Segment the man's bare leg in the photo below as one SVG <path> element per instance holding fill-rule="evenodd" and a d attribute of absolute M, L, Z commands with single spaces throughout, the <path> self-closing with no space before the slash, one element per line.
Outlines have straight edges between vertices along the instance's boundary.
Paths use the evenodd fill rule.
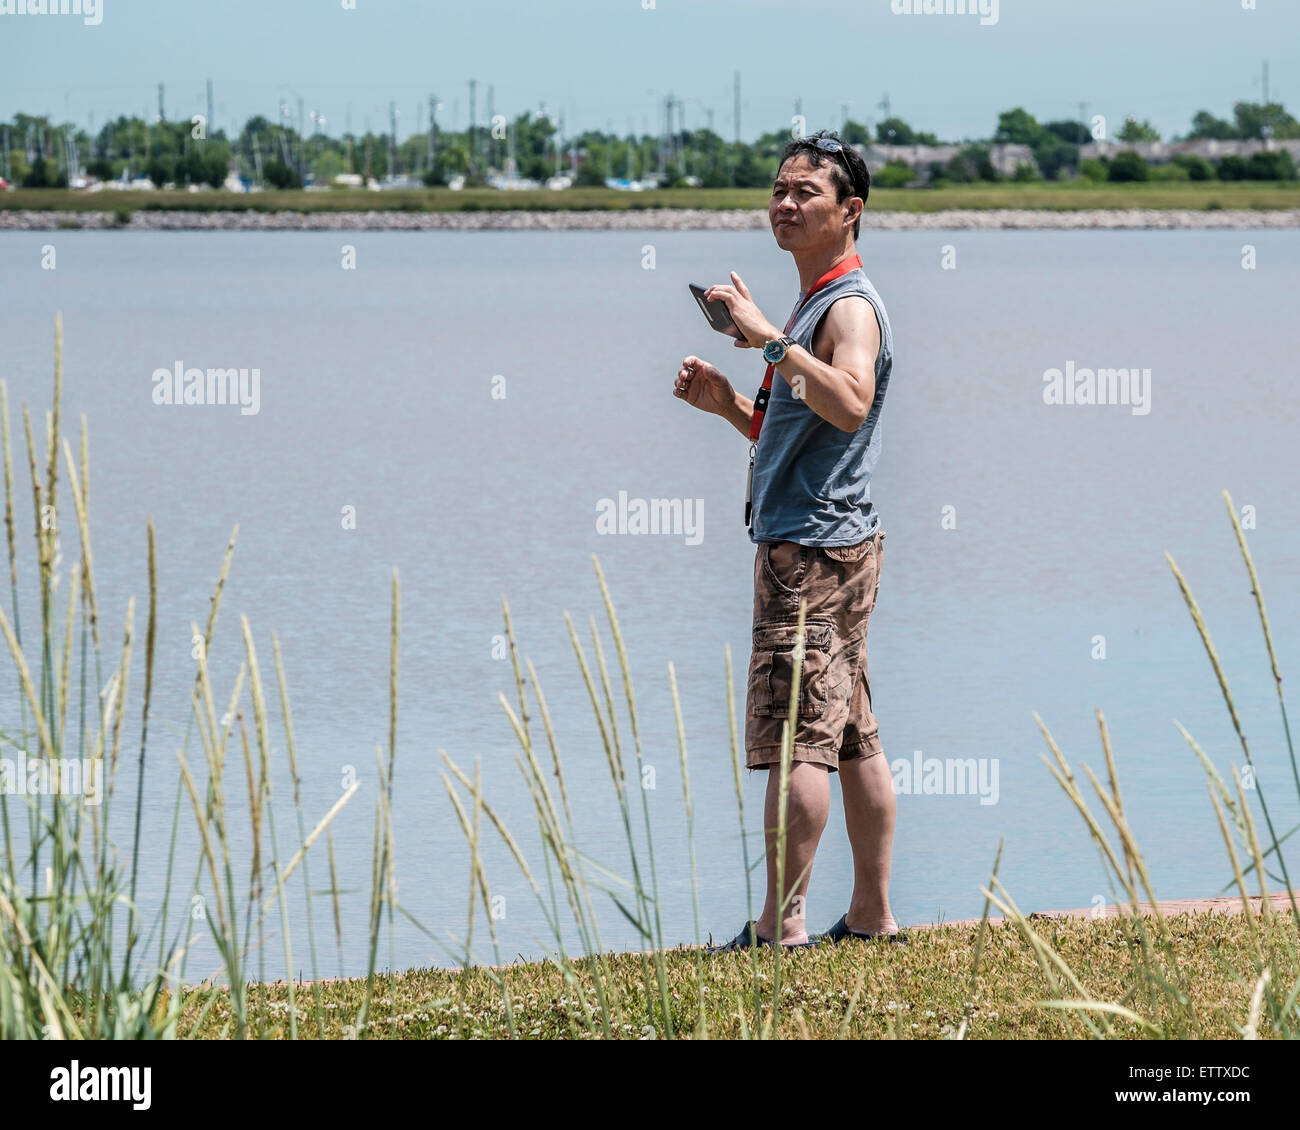
<path fill-rule="evenodd" d="M 769 767 L 764 814 L 767 854 L 767 893 L 763 911 L 756 924 L 757 933 L 763 938 L 790 943 L 807 941 L 804 908 L 813 859 L 828 817 L 830 800 L 829 769 L 819 764 L 795 761 L 791 767 L 787 802 L 784 883 L 787 895 L 794 893 L 785 906 L 779 933 L 777 927 L 778 906 L 777 851 L 777 832 L 779 817 L 779 764 Z"/>
<path fill-rule="evenodd" d="M 862 933 L 893 933 L 898 929 L 889 907 L 888 894 L 893 836 L 897 804 L 889 767 L 883 753 L 868 757 L 841 761 L 839 765 L 847 831 L 854 863 L 854 890 L 846 918 L 847 928 Z"/>

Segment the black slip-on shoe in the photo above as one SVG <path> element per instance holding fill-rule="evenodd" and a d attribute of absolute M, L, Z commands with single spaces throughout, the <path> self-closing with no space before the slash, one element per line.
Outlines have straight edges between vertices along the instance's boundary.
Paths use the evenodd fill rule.
<path fill-rule="evenodd" d="M 748 950 L 756 944 L 761 948 L 775 948 L 775 944 L 772 940 L 766 939 L 757 934 L 754 921 L 750 921 L 744 926 L 739 934 L 729 942 L 707 947 L 706 952 L 710 954 Z M 811 937 L 808 941 L 800 943 L 782 943 L 783 950 L 793 950 L 807 948 L 814 948 L 820 943 Z"/>
<path fill-rule="evenodd" d="M 891 943 L 906 945 L 910 945 L 910 937 L 902 932 L 894 933 L 865 933 L 854 931 L 846 926 L 846 915 L 840 918 L 828 931 L 819 936 L 819 940 L 834 944 L 850 939 L 854 939 L 866 941 L 879 940 L 887 940 Z"/>

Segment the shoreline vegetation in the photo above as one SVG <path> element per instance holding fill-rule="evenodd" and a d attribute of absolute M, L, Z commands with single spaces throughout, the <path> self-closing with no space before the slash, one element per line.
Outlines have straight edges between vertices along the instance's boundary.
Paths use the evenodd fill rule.
<path fill-rule="evenodd" d="M 92 194 L 64 189 L 21 189 L 0 193 L 0 231 L 89 229 L 164 230 L 767 230 L 766 189 L 663 189 L 632 193 L 603 188 L 573 188 L 564 192 L 426 189 L 390 190 L 269 191 L 256 193 L 163 191 L 147 193 L 108 190 Z M 1300 182 L 1085 184 L 967 185 L 928 189 L 874 189 L 862 222 L 866 230 L 997 229 L 1231 229 L 1300 227 Z"/>
<path fill-rule="evenodd" d="M 1104 714 L 1097 710 L 1103 773 L 1067 759 L 1041 718 L 1033 715 L 1052 757 L 1042 759 L 1099 848 L 1102 918 L 1023 914 L 999 876 L 1003 844 L 993 860 L 980 919 L 918 931 L 910 947 L 857 943 L 786 953 L 779 949 L 707 957 L 700 948 L 670 948 L 656 875 L 669 867 L 690 877 L 694 939 L 703 940 L 686 728 L 673 663 L 666 666 L 680 758 L 686 839 L 656 846 L 643 780 L 643 747 L 628 651 L 600 561 L 592 556 L 604 619 L 563 617 L 596 724 L 627 846 L 596 860 L 581 846 L 559 743 L 537 669 L 519 649 L 507 601 L 501 608 L 514 688 L 498 698 L 519 749 L 516 765 L 530 796 L 541 847 L 525 854 L 497 807 L 501 774 L 485 782 L 480 758 L 468 772 L 441 749 L 435 766 L 469 851 L 468 884 L 466 936 L 448 942 L 400 902 L 395 879 L 394 778 L 409 791 L 413 767 L 397 755 L 402 591 L 394 568 L 387 643 L 388 717 L 375 717 L 376 762 L 364 781 L 375 811 L 370 892 L 341 890 L 331 823 L 363 784 L 355 779 L 327 811 L 305 811 L 285 664 L 274 632 L 269 647 L 244 616 L 224 641 L 242 659 L 231 688 L 213 686 L 208 666 L 239 527 L 231 531 L 201 627 L 190 622 L 196 668 L 188 703 L 154 701 L 159 592 L 154 524 L 144 526 L 148 598 L 101 620 L 91 548 L 91 462 L 87 419 L 81 417 L 75 448 L 62 419 L 62 317 L 56 318 L 52 408 L 42 416 L 21 405 L 21 441 L 12 436 L 7 384 L 0 379 L 0 432 L 11 599 L 0 603 L 0 630 L 17 686 L 0 719 L 4 744 L 51 767 L 89 759 L 103 767 L 104 793 L 92 806 L 59 769 L 57 788 L 0 800 L 0 1039 L 389 1038 L 1090 1038 L 1103 1039 L 1300 1038 L 1300 910 L 1281 845 L 1295 832 L 1274 821 L 1264 791 L 1300 789 L 1300 776 L 1263 592 L 1232 497 L 1222 494 L 1257 609 L 1286 738 L 1253 753 L 1202 612 L 1176 562 L 1165 557 L 1211 664 L 1240 744 L 1241 762 L 1210 756 L 1175 722 L 1200 765 L 1227 855 L 1222 873 L 1243 911 L 1232 915 L 1165 913 L 1133 833 Z M 510 966 L 481 843 L 501 839 L 545 918 L 546 960 Z M 752 919 L 752 872 L 765 849 L 763 832 L 746 819 L 731 648 L 722 665 L 736 801 L 737 854 Z M 145 776 L 173 798 L 165 880 L 137 899 Z M 401 915 L 447 955 L 455 968 L 388 974 L 379 969 L 382 935 L 395 968 L 394 921 Z M 775 853 L 783 861 L 797 689 L 801 684 L 805 608 L 799 610 L 782 753 Z M 325 982 L 324 963 L 343 965 L 344 893 L 351 928 L 367 930 L 366 975 Z M 613 954 L 600 938 L 612 904 L 636 930 L 637 951 Z M 113 805 L 128 804 L 134 839 L 120 844 L 109 833 Z M 135 794 L 114 795 L 125 758 L 138 765 Z M 36 561 L 18 564 L 19 529 L 35 533 Z M 199 834 L 195 856 L 177 852 L 182 820 Z M 192 941 L 207 935 L 215 953 L 195 972 Z M 286 769 L 295 787 L 273 803 L 269 781 Z M 303 907 L 306 938 L 291 928 L 290 901 Z M 281 948 L 286 983 L 266 977 Z M 420 787 L 437 791 L 426 756 Z M 158 725 L 188 709 L 187 727 Z M 67 494 L 66 520 L 47 521 Z"/>

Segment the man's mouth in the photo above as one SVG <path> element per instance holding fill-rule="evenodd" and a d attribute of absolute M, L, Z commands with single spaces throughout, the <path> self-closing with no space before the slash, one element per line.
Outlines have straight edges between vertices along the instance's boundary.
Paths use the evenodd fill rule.
<path fill-rule="evenodd" d="M 777 227 L 796 226 L 796 221 L 789 219 L 777 220 Z"/>

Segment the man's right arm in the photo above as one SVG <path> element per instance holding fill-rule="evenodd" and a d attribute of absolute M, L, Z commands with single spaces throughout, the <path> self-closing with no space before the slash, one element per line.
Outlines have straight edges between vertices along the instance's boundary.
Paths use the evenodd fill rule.
<path fill-rule="evenodd" d="M 721 416 L 729 422 L 748 439 L 753 413 L 753 401 L 736 392 L 733 385 L 714 365 L 690 355 L 683 362 L 676 376 L 674 395 L 700 410 Z"/>

